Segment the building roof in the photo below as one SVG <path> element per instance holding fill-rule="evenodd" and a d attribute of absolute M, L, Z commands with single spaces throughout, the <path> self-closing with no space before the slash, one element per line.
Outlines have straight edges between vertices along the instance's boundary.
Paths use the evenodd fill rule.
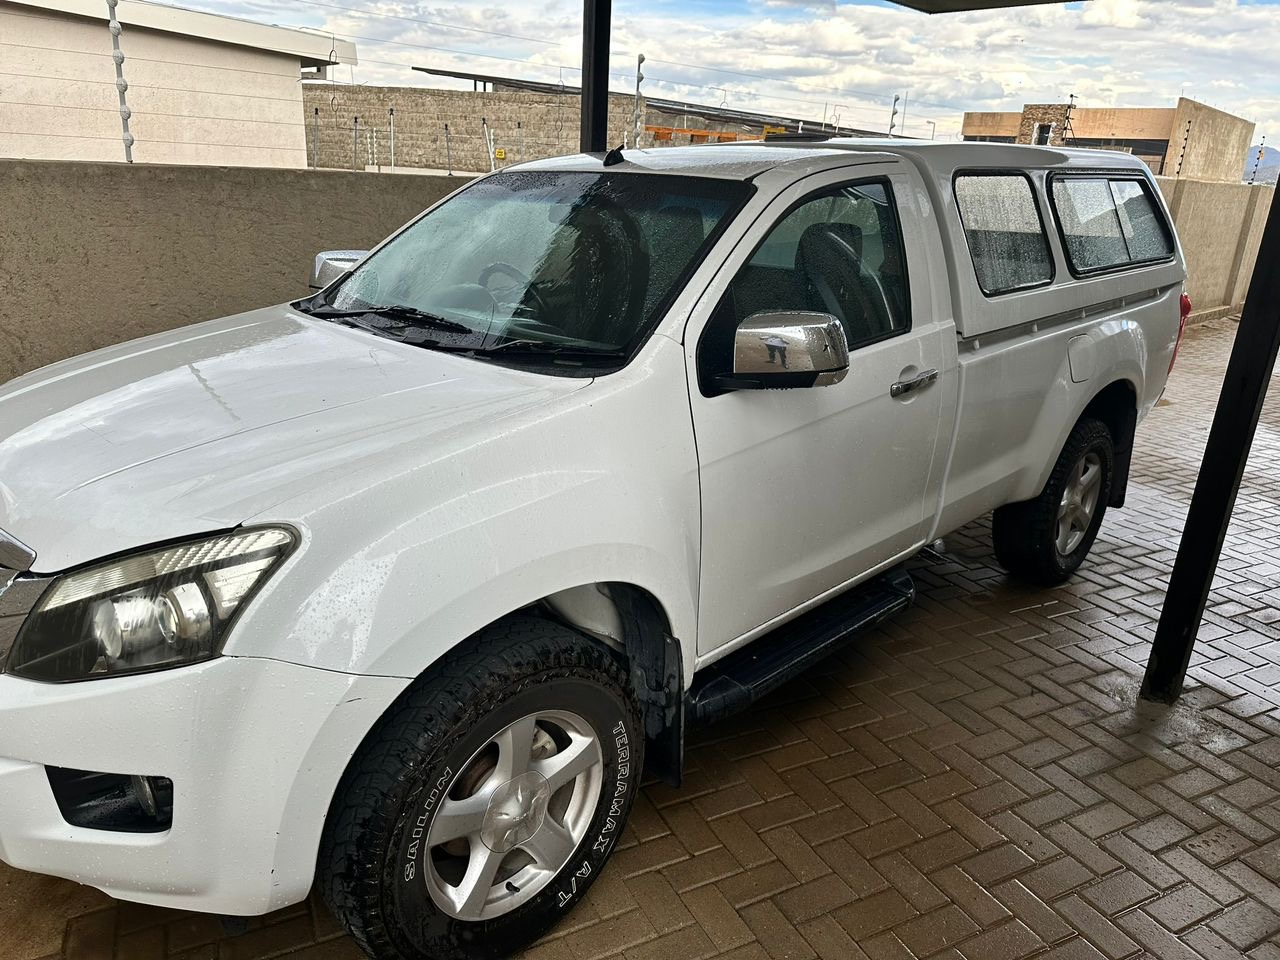
<path fill-rule="evenodd" d="M 116 15 L 123 25 L 149 29 L 201 39 L 297 56 L 303 66 L 320 66 L 337 63 L 354 64 L 358 63 L 355 44 L 320 33 L 266 24 L 141 0 L 120 0 Z M 20 0 L 19 5 L 106 21 L 109 12 L 105 0 Z M 0 0 L 0 6 L 8 5 L 14 0 Z"/>
<path fill-rule="evenodd" d="M 669 113 L 683 113 L 709 121 L 752 126 L 779 126 L 793 130 L 804 124 L 814 127 L 817 121 L 780 115 L 672 100 L 641 93 L 646 104 Z M 413 66 L 413 70 L 432 75 L 492 84 L 512 90 L 549 94 L 580 96 L 581 90 L 578 86 L 421 66 Z M 881 132 L 862 129 L 843 124 L 838 127 L 838 132 L 855 136 L 882 136 Z"/>

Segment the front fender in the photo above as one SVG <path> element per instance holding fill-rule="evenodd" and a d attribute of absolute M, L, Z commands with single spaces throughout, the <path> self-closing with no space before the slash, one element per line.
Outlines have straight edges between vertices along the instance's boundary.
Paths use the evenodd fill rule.
<path fill-rule="evenodd" d="M 626 368 L 447 453 L 346 477 L 341 491 L 314 491 L 305 499 L 281 505 L 254 522 L 288 520 L 303 530 L 303 545 L 254 602 L 235 629 L 226 652 L 279 659 L 348 673 L 416 677 L 461 640 L 506 614 L 558 592 L 587 583 L 615 581 L 639 585 L 657 598 L 692 663 L 695 640 L 700 519 L 697 468 L 682 351 L 674 342 L 656 336 L 652 348 Z"/>

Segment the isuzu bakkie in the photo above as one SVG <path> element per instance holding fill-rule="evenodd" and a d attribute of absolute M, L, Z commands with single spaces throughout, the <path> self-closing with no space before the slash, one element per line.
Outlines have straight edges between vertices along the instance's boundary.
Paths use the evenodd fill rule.
<path fill-rule="evenodd" d="M 679 783 L 685 729 L 729 715 L 913 599 L 904 562 L 937 538 L 992 511 L 994 553 L 1010 574 L 1050 586 L 1084 562 L 1108 507 L 1123 503 L 1135 426 L 1162 393 L 1189 309 L 1182 254 L 1155 182 L 1141 162 L 1117 153 L 1016 146 L 791 137 L 773 141 L 576 155 L 511 166 L 463 186 L 372 251 L 321 255 L 312 296 L 97 351 L 16 378 L 0 391 L 0 858 L 15 867 L 74 879 L 128 900 L 233 915 L 255 915 L 303 900 L 315 882 L 362 948 L 378 959 L 508 956 L 570 911 L 606 865 L 645 773 Z"/>

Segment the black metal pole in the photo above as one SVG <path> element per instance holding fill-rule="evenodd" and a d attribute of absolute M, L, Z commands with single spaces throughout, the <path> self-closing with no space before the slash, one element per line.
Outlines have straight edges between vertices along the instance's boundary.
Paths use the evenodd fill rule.
<path fill-rule="evenodd" d="M 606 149 L 608 107 L 608 78 L 611 12 L 611 0 L 584 0 L 580 148 L 584 152 L 600 152 Z"/>
<path fill-rule="evenodd" d="M 1280 201 L 1273 201 L 1269 214 L 1185 526 L 1153 644 L 1140 696 L 1146 699 L 1171 704 L 1179 698 L 1267 390 L 1280 346 Z"/>

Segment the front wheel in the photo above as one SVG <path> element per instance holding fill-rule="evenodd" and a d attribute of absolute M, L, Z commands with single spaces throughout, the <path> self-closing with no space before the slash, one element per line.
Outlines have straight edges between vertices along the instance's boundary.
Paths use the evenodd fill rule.
<path fill-rule="evenodd" d="M 446 960 L 510 956 L 549 928 L 582 897 L 618 841 L 638 785 L 643 761 L 643 734 L 624 668 L 609 651 L 559 625 L 532 617 L 515 617 L 484 630 L 415 684 L 371 733 L 352 762 L 334 801 L 321 852 L 319 878 L 329 907 L 367 953 L 378 960 Z"/>
<path fill-rule="evenodd" d="M 993 543 L 998 561 L 1011 574 L 1045 586 L 1065 582 L 1085 560 L 1100 528 L 1110 495 L 1114 471 L 1114 444 L 1109 430 L 1101 421 L 1083 418 L 1073 429 L 1041 494 L 1036 499 L 1000 507 L 993 515 Z"/>

